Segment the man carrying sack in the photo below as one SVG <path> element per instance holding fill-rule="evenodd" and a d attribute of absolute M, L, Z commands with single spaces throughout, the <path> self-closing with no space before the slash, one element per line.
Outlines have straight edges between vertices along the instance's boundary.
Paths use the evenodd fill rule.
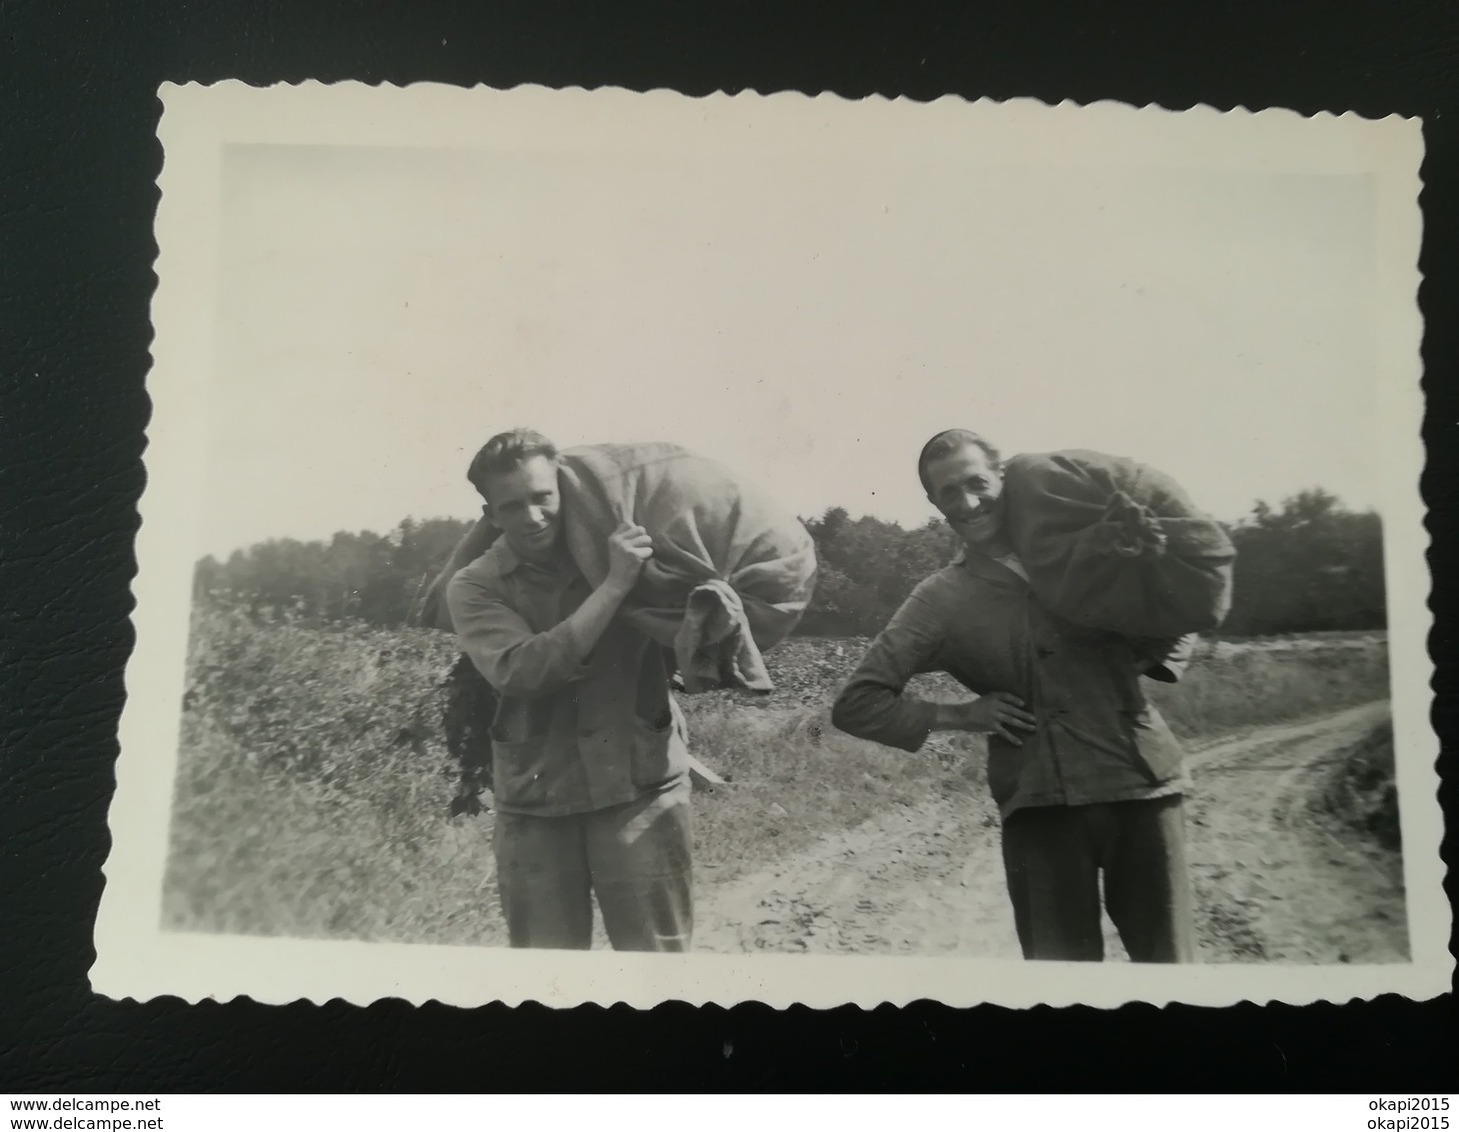
<path fill-rule="evenodd" d="M 463 650 L 499 697 L 491 728 L 496 819 L 494 841 L 500 897 L 512 947 L 589 948 L 595 894 L 609 940 L 619 950 L 684 951 L 692 935 L 692 823 L 685 728 L 672 696 L 663 648 L 616 616 L 654 550 L 643 527 L 620 523 L 606 540 L 606 570 L 596 586 L 588 583 L 564 547 L 557 449 L 541 434 L 520 429 L 492 437 L 474 459 L 468 474 L 502 535 L 485 553 L 452 577 L 445 596 Z"/>
<path fill-rule="evenodd" d="M 496 695 L 489 735 L 499 884 L 513 946 L 587 947 L 595 893 L 611 943 L 617 949 L 680 950 L 688 947 L 692 927 L 690 769 L 684 722 L 670 689 L 675 670 L 689 692 L 725 686 L 769 690 L 763 653 L 788 635 L 808 605 L 816 573 L 813 543 L 800 522 L 719 465 L 671 444 L 588 445 L 560 452 L 537 432 L 518 430 L 493 437 L 475 458 L 467 475 L 486 502 L 482 521 L 462 540 L 439 585 L 462 650 Z"/>
<path fill-rule="evenodd" d="M 1191 886 L 1186 867 L 1183 798 L 1187 785 L 1179 744 L 1139 687 L 1141 675 L 1174 683 L 1189 657 L 1192 633 L 1217 624 L 1228 608 L 1233 547 L 1218 525 L 1195 511 L 1172 480 L 1135 462 L 1088 451 L 1022 456 L 1003 463 L 992 444 L 967 430 L 947 430 L 926 443 L 917 467 L 925 492 L 964 543 L 957 561 L 919 584 L 872 645 L 833 706 L 833 723 L 853 735 L 915 752 L 934 729 L 982 732 L 989 736 L 988 781 L 1003 820 L 1003 856 L 1018 938 L 1026 959 L 1102 960 L 1101 897 L 1133 961 L 1190 963 L 1194 957 Z M 912 675 L 945 671 L 979 697 L 950 705 L 922 701 L 904 691 Z"/>

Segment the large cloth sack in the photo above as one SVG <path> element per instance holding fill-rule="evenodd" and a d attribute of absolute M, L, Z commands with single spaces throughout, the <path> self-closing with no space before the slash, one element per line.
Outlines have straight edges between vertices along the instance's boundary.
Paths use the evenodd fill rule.
<path fill-rule="evenodd" d="M 666 442 L 585 446 L 563 451 L 560 463 L 563 532 L 569 552 L 588 581 L 595 586 L 606 577 L 609 567 L 607 539 L 621 520 L 643 525 L 653 539 L 654 550 L 620 615 L 647 636 L 673 648 L 686 692 L 726 686 L 768 691 L 772 686 L 762 654 L 788 636 L 805 612 L 813 590 L 817 569 L 814 545 L 804 526 L 767 496 L 715 462 Z"/>
<path fill-rule="evenodd" d="M 647 636 L 673 649 L 685 692 L 697 692 L 725 686 L 768 692 L 773 686 L 762 655 L 792 632 L 810 601 L 817 572 L 814 544 L 803 525 L 766 495 L 715 462 L 672 444 L 654 442 L 578 447 L 561 452 L 559 478 L 563 535 L 568 551 L 589 582 L 596 587 L 608 574 L 607 540 L 621 519 L 641 524 L 653 538 L 654 554 L 619 614 Z M 417 612 L 417 624 L 453 630 L 444 591 L 456 572 L 487 551 L 499 533 L 484 515 L 459 543 Z"/>
<path fill-rule="evenodd" d="M 1010 539 L 1028 574 L 1031 587 L 1046 608 L 1074 624 L 1138 638 L 1166 639 L 1218 627 L 1230 608 L 1235 548 L 1221 524 L 1197 510 L 1181 487 L 1167 475 L 1128 459 L 1082 449 L 1044 454 L 1022 454 L 1009 460 L 1004 470 L 1003 501 Z"/>

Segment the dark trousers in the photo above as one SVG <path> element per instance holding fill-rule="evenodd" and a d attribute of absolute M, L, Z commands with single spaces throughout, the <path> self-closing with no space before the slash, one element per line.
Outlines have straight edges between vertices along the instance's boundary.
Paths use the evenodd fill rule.
<path fill-rule="evenodd" d="M 1013 905 L 1016 928 L 1025 959 L 1098 961 L 1104 958 L 1101 918 L 1100 873 L 1103 877 L 1104 906 L 1133 962 L 1194 962 L 1193 895 L 1186 865 L 1183 800 L 1179 795 L 1156 799 L 1088 805 L 1035 807 L 1013 812 L 1004 823 L 1002 845 L 1008 886 Z"/>
<path fill-rule="evenodd" d="M 562 817 L 541 817 L 497 813 L 494 837 L 500 897 L 512 947 L 586 949 L 591 945 L 594 894 L 603 917 L 604 927 L 614 950 L 687 951 L 692 933 L 692 815 L 688 782 L 663 793 L 600 811 Z"/>

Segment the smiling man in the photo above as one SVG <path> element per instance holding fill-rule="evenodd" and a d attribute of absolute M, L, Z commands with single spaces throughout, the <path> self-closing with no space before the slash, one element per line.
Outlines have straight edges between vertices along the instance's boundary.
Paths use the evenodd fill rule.
<path fill-rule="evenodd" d="M 589 585 L 567 552 L 562 535 L 557 449 L 538 432 L 517 430 L 495 436 L 478 452 L 467 473 L 503 536 L 448 583 L 447 604 L 462 650 L 500 695 L 491 731 L 496 821 L 494 839 L 500 897 L 512 947 L 587 948 L 591 944 L 594 894 L 615 950 L 687 950 L 692 932 L 692 846 L 689 762 L 683 719 L 673 699 L 665 650 L 615 616 L 654 551 L 643 527 L 622 523 L 608 540 L 608 574 L 596 588 Z"/>
<path fill-rule="evenodd" d="M 1189 653 L 1189 641 L 1157 645 L 1112 632 L 1078 627 L 1050 613 L 1036 598 L 1011 540 L 1004 466 L 995 447 L 976 433 L 954 428 L 931 438 L 919 456 L 918 471 L 925 492 L 964 544 L 956 562 L 918 585 L 870 648 L 834 705 L 833 723 L 853 735 L 915 752 L 936 729 L 981 732 L 989 736 L 988 782 L 1003 819 L 1003 856 L 1018 937 L 1026 959 L 1102 960 L 1101 897 L 1133 961 L 1184 962 L 1193 960 L 1192 899 L 1185 859 L 1182 796 L 1186 786 L 1178 743 L 1139 687 L 1141 674 L 1174 682 Z M 979 697 L 956 704 L 927 702 L 905 691 L 914 674 L 945 671 Z M 1117 470 L 1118 458 L 1078 452 L 1059 456 L 1096 475 Z"/>

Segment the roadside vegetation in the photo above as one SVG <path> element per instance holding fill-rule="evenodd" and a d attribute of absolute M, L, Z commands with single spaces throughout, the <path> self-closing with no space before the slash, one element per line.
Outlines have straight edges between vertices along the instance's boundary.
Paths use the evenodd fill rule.
<path fill-rule="evenodd" d="M 491 814 L 448 816 L 457 781 L 441 729 L 445 678 L 457 655 L 449 636 L 425 630 L 376 628 L 357 622 L 314 627 L 287 616 L 202 605 L 195 617 L 184 707 L 164 911 L 166 925 L 175 929 L 418 942 L 492 944 L 504 940 L 492 874 Z M 866 645 L 864 639 L 799 637 L 774 650 L 768 658 L 778 689 L 766 698 L 726 692 L 683 698 L 696 756 L 730 781 L 696 798 L 696 868 L 703 890 L 893 807 L 916 805 L 934 794 L 966 796 L 970 805 L 985 805 L 980 741 L 970 736 L 940 736 L 914 756 L 853 739 L 829 726 L 828 703 Z M 1148 690 L 1177 733 L 1193 744 L 1262 724 L 1303 718 L 1388 696 L 1387 652 L 1381 632 L 1205 643 L 1183 684 L 1149 685 Z M 1341 805 L 1381 837 L 1387 825 L 1384 779 L 1391 785 L 1391 741 L 1385 764 L 1380 742 L 1356 764 Z M 958 694 L 949 680 L 923 678 L 933 695 Z"/>

